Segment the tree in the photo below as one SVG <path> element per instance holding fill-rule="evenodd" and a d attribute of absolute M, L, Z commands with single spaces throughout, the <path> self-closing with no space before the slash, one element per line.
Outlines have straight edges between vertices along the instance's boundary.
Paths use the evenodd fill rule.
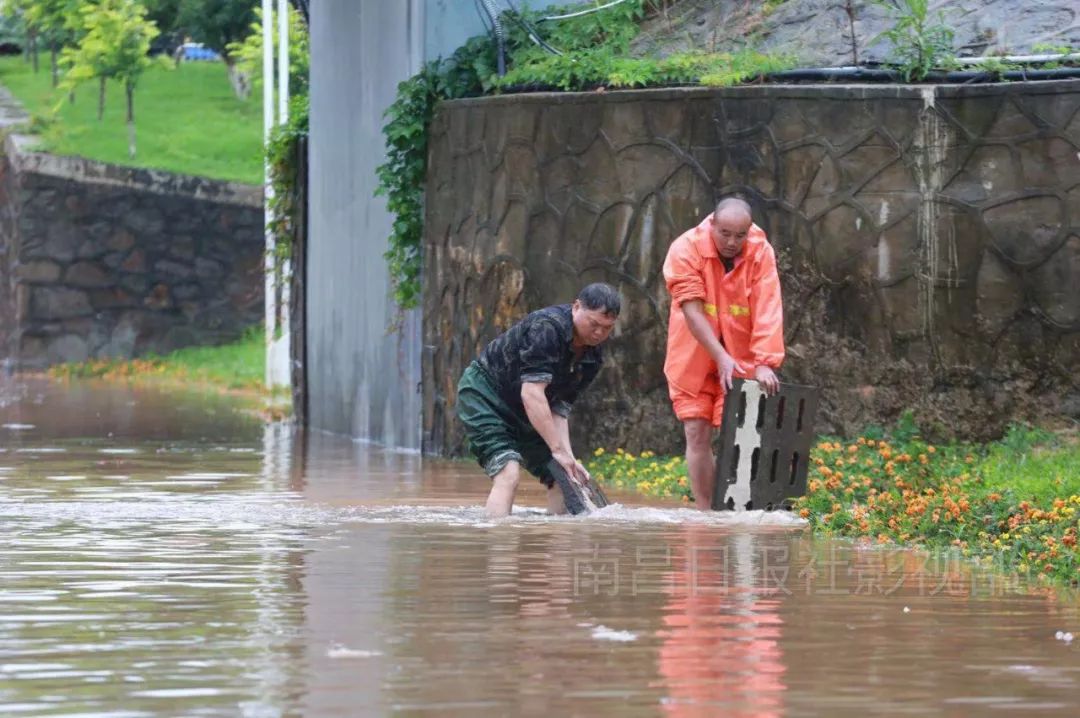
<path fill-rule="evenodd" d="M 40 29 L 28 18 L 28 10 L 34 4 L 35 0 L 2 0 L 2 12 L 5 17 L 18 21 L 22 25 L 25 35 L 25 45 L 24 50 L 26 58 L 32 62 L 34 72 L 37 73 L 39 69 L 37 49 L 37 41 Z"/>
<path fill-rule="evenodd" d="M 183 0 L 143 0 L 143 4 L 147 9 L 147 18 L 154 23 L 162 33 L 172 32 L 176 29 Z"/>
<path fill-rule="evenodd" d="M 153 42 L 151 48 L 152 53 L 172 54 L 182 41 L 178 27 L 180 8 L 183 0 L 140 0 L 147 9 L 147 19 L 151 21 L 158 27 L 160 34 Z"/>
<path fill-rule="evenodd" d="M 289 6 L 289 45 L 290 89 L 296 94 L 306 94 L 308 85 L 310 49 L 308 29 L 299 11 L 295 7 Z M 238 70 L 244 72 L 257 81 L 261 80 L 263 43 L 262 10 L 259 6 L 256 10 L 256 21 L 251 24 L 249 33 L 243 42 L 233 42 L 228 47 L 230 54 L 236 61 Z M 275 54 L 279 46 L 278 21 L 278 13 L 273 11 L 271 21 L 274 30 L 272 34 Z"/>
<path fill-rule="evenodd" d="M 148 56 L 150 43 L 159 32 L 156 26 L 146 18 L 147 9 L 134 0 L 98 0 L 98 4 L 80 8 L 86 33 L 79 45 L 66 55 L 70 66 L 66 81 L 74 84 L 95 78 L 117 80 L 123 84 L 127 103 L 126 121 L 128 129 L 129 155 L 134 158 L 136 151 L 134 94 L 138 81 L 145 70 L 156 62 Z M 99 113 L 103 100 L 103 94 L 99 98 Z"/>
<path fill-rule="evenodd" d="M 76 14 L 85 3 L 81 0 L 34 0 L 25 3 L 25 18 L 28 26 L 34 27 L 37 33 L 44 39 L 50 50 L 52 81 L 53 88 L 59 85 L 59 59 L 62 48 L 73 41 L 70 18 Z"/>
<path fill-rule="evenodd" d="M 238 97 L 246 98 L 250 90 L 245 74 L 237 66 L 237 60 L 228 49 L 230 44 L 243 42 L 255 17 L 256 0 L 180 0 L 177 27 L 180 31 L 221 54 L 226 65 L 230 81 Z"/>

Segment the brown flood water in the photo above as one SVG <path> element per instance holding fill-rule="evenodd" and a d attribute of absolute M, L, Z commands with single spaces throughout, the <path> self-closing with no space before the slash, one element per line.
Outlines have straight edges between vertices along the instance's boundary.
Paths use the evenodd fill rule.
<path fill-rule="evenodd" d="M 260 423 L 239 413 L 229 400 L 91 383 L 0 382 L 0 714 L 7 716 L 696 716 L 1080 715 L 1080 641 L 1058 640 L 1056 632 L 1080 633 L 1077 596 L 1033 593 L 1004 577 L 950 560 L 813 539 L 799 522 L 779 514 L 717 515 L 643 504 L 631 497 L 588 518 L 549 518 L 541 512 L 542 495 L 530 484 L 512 518 L 490 523 L 480 513 L 488 482 L 471 462 L 436 461 L 378 450 L 343 438 Z"/>

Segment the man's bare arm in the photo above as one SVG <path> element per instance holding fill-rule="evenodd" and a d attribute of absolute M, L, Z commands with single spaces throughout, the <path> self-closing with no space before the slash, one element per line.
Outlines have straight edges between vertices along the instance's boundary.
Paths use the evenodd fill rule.
<path fill-rule="evenodd" d="M 565 418 L 554 415 L 550 408 L 545 391 L 548 383 L 526 382 L 522 384 L 521 395 L 526 414 L 531 424 L 551 450 L 553 458 L 560 464 L 570 477 L 576 477 L 578 472 L 570 444 L 568 426 Z"/>
<path fill-rule="evenodd" d="M 743 367 L 734 361 L 726 351 L 705 315 L 704 304 L 701 300 L 692 300 L 684 302 L 681 306 L 689 329 L 694 337 L 709 353 L 717 364 L 720 375 L 721 384 L 724 389 L 730 389 L 733 371 L 744 372 Z"/>

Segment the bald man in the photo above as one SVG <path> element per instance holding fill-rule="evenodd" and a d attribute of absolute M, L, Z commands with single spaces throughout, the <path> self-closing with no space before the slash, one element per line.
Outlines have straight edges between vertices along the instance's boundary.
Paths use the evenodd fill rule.
<path fill-rule="evenodd" d="M 725 395 L 734 378 L 755 379 L 769 396 L 780 390 L 776 372 L 784 358 L 782 303 L 775 256 L 763 230 L 753 223 L 750 205 L 739 198 L 726 198 L 698 225 L 677 238 L 670 247 L 662 270 L 672 299 L 668 329 L 667 355 L 664 369 L 675 414 L 684 425 L 687 464 L 695 503 L 701 509 L 710 509 L 715 485 L 715 460 L 712 449 L 713 429 L 720 426 Z"/>

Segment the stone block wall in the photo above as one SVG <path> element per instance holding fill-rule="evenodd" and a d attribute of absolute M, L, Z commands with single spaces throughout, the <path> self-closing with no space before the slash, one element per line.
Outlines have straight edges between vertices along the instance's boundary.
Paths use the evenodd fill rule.
<path fill-rule="evenodd" d="M 127 358 L 197 344 L 216 344 L 233 339 L 263 319 L 263 214 L 261 188 L 26 151 L 26 139 L 13 134 L 4 142 L 5 156 L 0 176 L 0 251 L 0 278 L 4 279 L 0 344 L 20 368 L 33 368 L 90 358 Z"/>
<path fill-rule="evenodd" d="M 682 451 L 681 431 L 670 410 L 662 369 L 669 304 L 660 269 L 670 241 L 707 214 L 718 197 L 737 191 L 748 197 L 777 251 L 783 283 L 788 354 L 783 380 L 824 387 L 819 431 L 849 433 L 874 423 L 890 423 L 908 408 L 931 435 L 985 438 L 1000 433 L 1011 420 L 1080 414 L 1080 80 L 975 86 L 775 86 L 516 96 L 443 103 L 432 125 L 426 216 L 423 377 L 425 449 L 440 453 L 460 453 L 464 440 L 453 410 L 457 377 L 485 343 L 528 310 L 572 299 L 580 285 L 601 279 L 621 289 L 626 306 L 609 347 L 609 362 L 571 421 L 578 445 L 623 446 L 630 450 Z"/>

